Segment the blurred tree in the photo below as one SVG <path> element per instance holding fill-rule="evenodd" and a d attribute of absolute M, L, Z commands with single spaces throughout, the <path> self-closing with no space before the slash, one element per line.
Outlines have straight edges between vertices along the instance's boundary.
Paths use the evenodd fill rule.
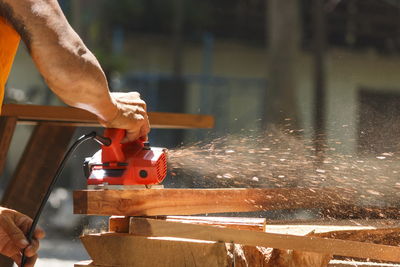
<path fill-rule="evenodd" d="M 276 125 L 281 125 L 287 123 L 286 119 L 292 119 L 292 125 L 295 129 L 299 129 L 299 117 L 296 99 L 297 90 L 296 73 L 296 61 L 300 47 L 300 39 L 301 27 L 299 0 L 288 0 L 284 1 L 278 0 L 267 0 L 267 10 L 266 8 L 267 38 L 268 76 L 268 82 L 266 92 L 264 120 L 263 122 L 265 127 L 271 124 Z"/>

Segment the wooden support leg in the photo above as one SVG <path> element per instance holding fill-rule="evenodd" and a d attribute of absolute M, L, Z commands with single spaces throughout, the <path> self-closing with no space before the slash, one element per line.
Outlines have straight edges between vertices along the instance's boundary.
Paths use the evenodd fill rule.
<path fill-rule="evenodd" d="M 7 154 L 17 122 L 17 118 L 15 117 L 0 117 L 0 175 L 3 171 L 4 166 L 6 160 Z M 10 266 L 10 267 L 14 264 L 13 263 L 9 258 L 2 256 L 0 256 L 0 266 L 4 266 L 5 267 Z"/>
<path fill-rule="evenodd" d="M 15 117 L 0 117 L 0 174 L 2 173 L 5 163 L 7 154 L 12 138 L 15 128 L 17 122 L 17 118 Z"/>
<path fill-rule="evenodd" d="M 3 196 L 2 205 L 19 211 L 31 217 L 34 216 L 47 189 L 63 157 L 72 136 L 76 127 L 64 126 L 55 126 L 45 122 L 37 125 L 33 133 L 15 172 L 14 175 Z"/>
<path fill-rule="evenodd" d="M 19 211 L 31 217 L 36 213 L 42 199 L 65 153 L 70 140 L 74 133 L 76 127 L 64 126 L 57 126 L 44 122 L 37 125 L 33 133 L 15 172 L 13 177 L 4 194 L 2 201 L 2 205 Z M 12 262 L 8 258 L 0 257 L 0 266 L 5 267 L 12 266 Z M 4 140 L 2 135 L 0 146 Z"/>

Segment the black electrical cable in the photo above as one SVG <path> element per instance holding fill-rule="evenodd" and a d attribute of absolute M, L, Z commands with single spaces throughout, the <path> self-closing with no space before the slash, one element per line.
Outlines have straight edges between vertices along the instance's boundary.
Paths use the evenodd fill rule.
<path fill-rule="evenodd" d="M 57 180 L 63 169 L 65 164 L 69 157 L 75 150 L 79 145 L 88 140 L 93 139 L 102 145 L 109 146 L 111 143 L 111 139 L 97 135 L 96 131 L 91 133 L 84 135 L 80 137 L 76 140 L 65 154 L 48 188 L 44 197 L 41 202 L 38 210 L 34 218 L 31 226 L 28 233 L 27 233 L 26 237 L 29 243 L 33 242 L 32 241 L 33 235 L 34 232 L 41 214 L 48 199 Z M 27 259 L 24 254 L 25 252 L 25 248 L 22 254 L 21 267 L 25 266 Z"/>

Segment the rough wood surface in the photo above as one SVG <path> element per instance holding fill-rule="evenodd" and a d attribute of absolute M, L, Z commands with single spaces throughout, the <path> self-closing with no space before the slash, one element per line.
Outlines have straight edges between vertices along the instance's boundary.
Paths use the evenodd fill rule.
<path fill-rule="evenodd" d="M 131 266 L 139 267 L 158 266 L 227 266 L 228 261 L 225 244 L 216 242 L 212 242 L 169 238 L 154 238 L 140 237 L 127 234 L 115 234 L 108 234 L 86 235 L 81 237 L 82 242 L 95 265 L 116 266 L 126 267 Z"/>
<path fill-rule="evenodd" d="M 54 175 L 74 133 L 75 127 L 66 127 L 52 126 L 42 121 L 35 129 L 24 152 L 10 183 L 5 192 L 2 201 L 2 205 L 11 208 L 15 209 L 31 217 L 35 214 L 44 195 Z"/>
<path fill-rule="evenodd" d="M 391 228 L 389 229 L 373 229 L 351 230 L 341 230 L 333 231 L 322 233 L 313 233 L 312 236 L 327 238 L 333 238 L 337 239 L 357 241 L 395 246 L 400 246 L 400 228 Z"/>
<path fill-rule="evenodd" d="M 240 212 L 274 210 L 289 209 L 328 207 L 344 201 L 348 197 L 347 193 L 328 188 L 324 189 L 306 189 L 292 188 L 270 189 L 231 188 L 227 189 L 148 189 L 126 190 L 83 190 L 74 192 L 74 214 L 103 215 L 144 216 L 171 215 L 189 215 L 226 212 Z"/>
<path fill-rule="evenodd" d="M 5 163 L 7 154 L 12 138 L 16 125 L 17 120 L 16 117 L 0 117 L 0 174 L 2 173 Z"/>
<path fill-rule="evenodd" d="M 367 258 L 387 261 L 400 262 L 400 247 L 391 246 L 336 239 L 332 239 L 309 236 L 299 236 L 256 232 L 254 231 L 219 228 L 210 226 L 196 225 L 141 218 L 130 221 L 130 229 L 134 235 L 145 236 L 163 236 L 215 241 L 221 241 L 227 243 L 235 243 L 252 246 L 272 247 L 273 248 L 295 250 L 325 254 L 337 255 L 350 257 Z"/>
<path fill-rule="evenodd" d="M 389 219 L 400 220 L 400 211 L 398 207 L 388 206 L 377 207 L 365 206 L 357 206 L 353 204 L 348 205 L 344 205 L 340 204 L 329 208 L 330 209 L 321 209 L 319 213 L 322 216 L 326 218 L 338 220 L 352 220 L 359 219 L 366 220 Z"/>
<path fill-rule="evenodd" d="M 258 231 L 265 232 L 266 220 L 265 218 L 256 218 L 234 217 L 220 217 L 198 216 L 159 216 L 157 217 L 153 217 L 153 219 L 158 219 L 175 222 L 189 223 L 193 224 L 206 225 L 210 225 L 238 229 Z M 125 233 L 129 233 L 129 222 L 132 217 L 122 216 L 111 216 L 109 219 L 109 232 Z"/>
<path fill-rule="evenodd" d="M 57 126 L 61 124 L 73 126 L 91 126 L 98 127 L 100 126 L 95 115 L 83 110 L 69 107 L 49 106 L 7 104 L 3 106 L 2 112 L 2 116 L 13 116 L 18 118 L 18 121 L 27 121 L 31 122 L 44 121 L 48 121 L 57 122 Z M 153 128 L 214 128 L 214 120 L 213 116 L 207 115 L 174 113 L 154 112 L 148 112 L 149 120 Z"/>

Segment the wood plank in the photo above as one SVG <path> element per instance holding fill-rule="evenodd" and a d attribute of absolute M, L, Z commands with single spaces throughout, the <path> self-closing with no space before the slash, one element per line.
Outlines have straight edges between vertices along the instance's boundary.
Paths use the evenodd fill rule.
<path fill-rule="evenodd" d="M 235 229 L 242 229 L 265 232 L 266 218 L 256 218 L 234 217 L 220 217 L 198 216 L 158 216 L 156 217 L 151 217 L 154 219 L 158 219 L 175 222 L 189 223 L 203 225 L 209 225 L 232 228 Z M 129 222 L 131 217 L 125 216 L 111 216 L 109 219 L 109 232 L 125 233 L 129 233 Z"/>
<path fill-rule="evenodd" d="M 84 110 L 70 107 L 54 106 L 24 105 L 16 104 L 7 104 L 3 106 L 2 112 L 2 116 L 9 116 L 18 117 L 18 121 L 27 121 L 31 122 L 48 121 L 58 122 L 59 125 L 63 123 L 72 126 L 78 126 L 98 127 L 100 126 L 95 115 Z M 148 114 L 151 127 L 156 128 L 214 128 L 214 117 L 209 115 L 189 114 L 175 113 L 153 112 L 149 112 Z"/>
<path fill-rule="evenodd" d="M 350 260 L 352 261 L 338 260 L 331 260 L 329 264 L 328 263 L 328 267 L 373 267 L 399 267 L 400 265 L 398 264 L 382 263 L 367 261 L 360 262 L 362 261 L 358 261 Z"/>
<path fill-rule="evenodd" d="M 16 125 L 17 121 L 17 117 L 0 117 L 0 174 L 2 173 L 5 163 L 7 155 L 12 138 Z"/>
<path fill-rule="evenodd" d="M 337 230 L 326 232 L 317 233 L 313 233 L 312 236 L 327 238 L 331 238 L 347 240 L 356 241 L 367 242 L 387 245 L 396 246 L 400 246 L 400 228 L 389 228 L 387 229 L 370 229 L 348 230 Z"/>
<path fill-rule="evenodd" d="M 400 212 L 399 207 L 393 206 L 379 206 L 375 207 L 367 206 L 357 206 L 353 204 L 345 205 L 339 205 L 335 206 L 328 209 L 321 209 L 319 213 L 323 217 L 336 220 L 341 220 L 348 219 L 346 220 L 362 219 L 366 220 L 381 219 L 391 219 L 400 220 Z"/>
<path fill-rule="evenodd" d="M 348 193 L 338 190 L 326 188 L 314 189 L 296 188 L 263 189 L 245 188 L 230 188 L 226 189 L 148 189 L 126 190 L 87 190 L 75 191 L 73 196 L 74 200 L 74 214 L 102 215 L 145 216 L 172 215 L 190 215 L 211 213 L 232 212 L 241 212 L 275 210 L 305 208 L 311 208 L 328 207 L 346 201 L 349 197 Z"/>
<path fill-rule="evenodd" d="M 63 157 L 71 138 L 75 132 L 75 127 L 66 127 L 52 126 L 42 121 L 34 130 L 27 146 L 19 163 L 16 171 L 4 194 L 2 201 L 2 205 L 19 211 L 29 216 L 33 217 L 36 212 L 43 197 Z"/>
<path fill-rule="evenodd" d="M 330 254 L 340 256 L 363 258 L 396 262 L 400 262 L 400 247 L 382 245 L 353 241 L 306 236 L 301 236 L 267 233 L 263 233 L 246 230 L 240 230 L 199 225 L 187 224 L 142 218 L 137 218 L 130 221 L 130 226 L 131 234 L 139 236 L 156 237 L 170 237 L 185 238 L 243 244 L 251 246 L 256 246 L 269 247 L 281 249 L 288 249 L 325 254 Z"/>
<path fill-rule="evenodd" d="M 225 243 L 171 238 L 151 238 L 135 236 L 127 234 L 121 234 L 113 233 L 111 234 L 94 234 L 81 236 L 81 240 L 92 260 L 95 265 L 116 266 L 124 267 L 129 266 L 141 267 L 156 266 L 227 266 L 228 258 Z"/>

